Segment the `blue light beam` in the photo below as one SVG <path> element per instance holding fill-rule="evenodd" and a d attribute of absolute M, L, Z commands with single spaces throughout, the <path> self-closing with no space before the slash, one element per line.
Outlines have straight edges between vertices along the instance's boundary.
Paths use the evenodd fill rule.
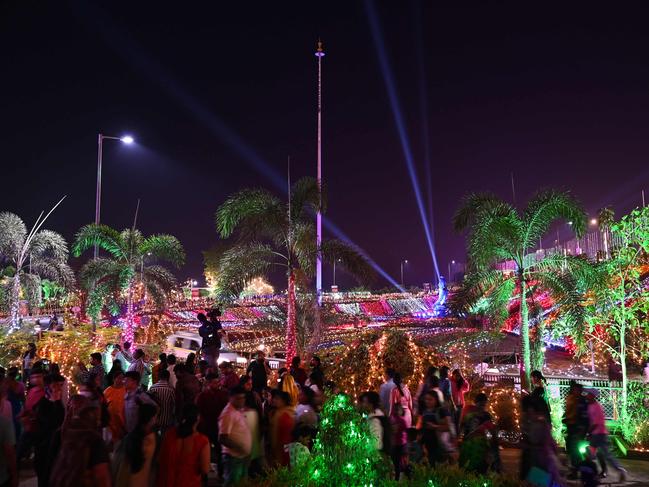
<path fill-rule="evenodd" d="M 395 123 L 400 140 L 404 157 L 415 196 L 422 224 L 433 262 L 436 262 L 433 240 L 428 223 L 428 219 L 426 213 L 420 189 L 410 144 L 405 125 L 400 104 L 397 93 L 396 86 L 388 58 L 375 6 L 373 0 L 366 0 L 365 4 L 373 40 L 382 75 L 386 88 Z"/>

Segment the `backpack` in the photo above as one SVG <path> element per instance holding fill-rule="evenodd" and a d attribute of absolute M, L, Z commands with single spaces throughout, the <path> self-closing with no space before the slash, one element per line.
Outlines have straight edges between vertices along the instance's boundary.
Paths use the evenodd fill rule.
<path fill-rule="evenodd" d="M 378 420 L 382 427 L 382 447 L 380 451 L 385 452 L 383 453 L 391 454 L 392 448 L 392 440 L 393 436 L 392 431 L 392 426 L 390 421 L 388 417 L 383 415 L 384 416 L 373 416 L 372 419 Z"/>

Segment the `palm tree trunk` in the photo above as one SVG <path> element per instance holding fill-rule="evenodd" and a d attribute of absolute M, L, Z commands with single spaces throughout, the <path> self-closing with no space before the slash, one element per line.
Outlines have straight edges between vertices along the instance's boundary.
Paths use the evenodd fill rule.
<path fill-rule="evenodd" d="M 19 270 L 17 269 L 14 277 L 12 286 L 11 295 L 10 317 L 11 321 L 10 325 L 13 330 L 19 327 L 20 311 L 20 292 L 21 286 Z"/>
<path fill-rule="evenodd" d="M 127 342 L 133 343 L 134 339 L 134 331 L 133 294 L 133 282 L 129 283 L 127 298 L 127 313 L 126 326 L 124 332 L 124 341 L 129 341 Z"/>
<path fill-rule="evenodd" d="M 295 277 L 292 269 L 289 270 L 287 297 L 287 319 L 286 342 L 286 358 L 287 364 L 290 364 L 292 359 L 297 353 L 296 347 L 297 343 L 296 334 L 296 307 L 295 284 Z"/>
<path fill-rule="evenodd" d="M 519 277 L 521 289 L 520 296 L 520 311 L 521 333 L 521 346 L 523 362 L 523 374 L 522 378 L 524 383 L 521 384 L 522 389 L 530 390 L 531 380 L 531 355 L 530 350 L 529 327 L 528 307 L 526 299 L 526 283 L 523 274 L 520 272 Z"/>

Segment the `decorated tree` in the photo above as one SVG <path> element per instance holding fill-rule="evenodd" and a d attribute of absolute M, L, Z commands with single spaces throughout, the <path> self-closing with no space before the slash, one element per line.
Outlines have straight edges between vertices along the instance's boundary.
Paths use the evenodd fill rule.
<path fill-rule="evenodd" d="M 103 306 L 120 302 L 125 293 L 126 309 L 126 324 L 124 332 L 124 340 L 133 342 L 134 332 L 134 297 L 137 286 L 141 285 L 160 310 L 164 307 L 168 294 L 176 282 L 174 275 L 165 267 L 154 262 L 163 261 L 168 262 L 178 268 L 184 263 L 185 255 L 184 249 L 176 237 L 163 234 L 146 237 L 137 229 L 126 229 L 120 232 L 105 225 L 90 224 L 81 228 L 77 234 L 73 248 L 74 255 L 79 256 L 96 245 L 108 253 L 108 257 L 99 257 L 91 260 L 84 265 L 80 273 L 81 283 L 88 292 L 88 312 L 96 322 L 99 317 Z"/>
<path fill-rule="evenodd" d="M 284 269 L 288 281 L 287 292 L 286 354 L 288 362 L 297 352 L 296 319 L 296 286 L 305 292 L 308 285 L 307 279 L 315 272 L 316 257 L 319 253 L 325 261 L 336 262 L 361 281 L 368 281 L 373 275 L 373 271 L 367 260 L 354 246 L 339 240 L 322 241 L 321 248 L 317 248 L 313 214 L 319 209 L 321 198 L 319 185 L 314 178 L 304 178 L 297 181 L 291 189 L 289 200 L 286 204 L 266 190 L 246 189 L 235 194 L 219 207 L 216 213 L 217 232 L 224 240 L 235 235 L 236 241 L 223 255 L 220 261 L 217 288 L 217 295 L 226 299 L 238 296 L 250 280 L 275 268 Z M 318 329 L 315 333 L 317 342 Z"/>
<path fill-rule="evenodd" d="M 321 414 L 318 433 L 314 443 L 311 460 L 299 467 L 296 477 L 304 480 L 304 485 L 323 486 L 363 486 L 375 484 L 379 481 L 389 478 L 391 466 L 376 449 L 367 421 L 355 408 L 350 397 L 340 394 L 329 398 L 325 403 Z"/>
<path fill-rule="evenodd" d="M 567 193 L 549 190 L 541 192 L 532 198 L 521 213 L 508 203 L 491 194 L 472 194 L 467 196 L 454 217 L 454 225 L 457 231 L 468 231 L 468 254 L 470 267 L 464 285 L 467 302 L 477 303 L 480 298 L 486 297 L 492 311 L 503 307 L 514 297 L 520 301 L 520 333 L 525 382 L 530 388 L 531 358 L 529 306 L 528 298 L 531 282 L 541 281 L 546 289 L 563 288 L 568 284 L 557 277 L 564 264 L 560 255 L 537 259 L 533 251 L 554 222 L 561 219 L 571 223 L 571 228 L 580 237 L 586 229 L 586 220 L 584 211 L 578 202 Z M 514 265 L 514 271 L 508 274 L 495 270 L 494 266 L 503 261 L 511 261 Z"/>
<path fill-rule="evenodd" d="M 571 326 L 567 323 L 563 332 L 570 334 L 579 351 L 584 351 L 591 341 L 602 346 L 621 367 L 622 383 L 622 397 L 620 415 L 626 437 L 630 437 L 633 429 L 628 412 L 628 378 L 627 363 L 629 351 L 628 340 L 639 332 L 645 333 L 649 332 L 649 320 L 646 315 L 649 310 L 649 292 L 643 271 L 649 247 L 649 207 L 634 210 L 619 221 L 611 224 L 611 232 L 618 246 L 612 250 L 610 259 L 591 264 L 589 272 L 583 272 L 580 276 L 582 287 L 587 299 L 585 307 L 587 319 L 587 326 Z"/>
<path fill-rule="evenodd" d="M 74 282 L 74 275 L 67 263 L 68 259 L 68 248 L 67 243 L 61 235 L 53 231 L 42 229 L 43 224 L 62 200 L 44 216 L 44 212 L 40 214 L 32 229 L 28 231 L 26 225 L 17 215 L 7 212 L 0 213 L 0 260 L 5 260 L 13 269 L 13 276 L 9 278 L 6 286 L 0 290 L 6 297 L 3 301 L 8 304 L 10 311 L 10 321 L 12 329 L 16 329 L 19 325 L 20 319 L 20 297 L 22 293 L 32 305 L 40 304 L 42 279 L 46 278 L 68 287 L 72 286 Z"/>

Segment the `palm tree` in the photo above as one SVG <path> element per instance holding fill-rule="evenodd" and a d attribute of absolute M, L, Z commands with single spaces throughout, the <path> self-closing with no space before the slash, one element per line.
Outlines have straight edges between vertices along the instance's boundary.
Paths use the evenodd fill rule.
<path fill-rule="evenodd" d="M 110 257 L 99 257 L 86 263 L 80 273 L 80 280 L 84 288 L 88 290 L 88 312 L 96 320 L 103 306 L 119 298 L 120 294 L 126 293 L 126 326 L 124 332 L 124 341 L 133 341 L 133 321 L 134 317 L 133 302 L 135 290 L 138 284 L 142 284 L 147 294 L 161 310 L 164 306 L 168 293 L 177 281 L 174 276 L 166 267 L 150 262 L 165 261 L 178 268 L 185 262 L 185 252 L 179 240 L 175 236 L 163 234 L 144 237 L 140 231 L 133 228 L 119 231 L 104 225 L 90 224 L 81 228 L 76 235 L 72 253 L 77 257 L 96 245 L 108 253 Z"/>
<path fill-rule="evenodd" d="M 610 230 L 615 221 L 613 209 L 609 207 L 605 207 L 598 210 L 598 216 L 597 221 L 600 231 L 603 235 L 604 251 L 604 258 L 607 259 L 610 257 L 610 241 Z"/>
<path fill-rule="evenodd" d="M 40 297 L 41 279 L 46 278 L 60 283 L 67 287 L 71 286 L 74 282 L 74 275 L 67 263 L 68 257 L 68 248 L 66 240 L 58 233 L 48 230 L 41 229 L 42 225 L 58 205 L 58 203 L 45 217 L 41 214 L 29 233 L 23 221 L 15 214 L 8 212 L 0 212 L 0 260 L 5 260 L 14 270 L 7 290 L 11 329 L 19 327 L 20 315 L 20 297 L 21 289 L 25 293 L 32 304 L 38 302 Z"/>
<path fill-rule="evenodd" d="M 288 283 L 287 303 L 286 353 L 288 362 L 296 353 L 296 285 L 306 289 L 307 279 L 314 274 L 316 256 L 320 253 L 325 261 L 336 262 L 360 281 L 367 282 L 373 277 L 373 270 L 358 248 L 339 240 L 327 240 L 322 242 L 321 249 L 317 248 L 313 214 L 317 211 L 320 201 L 320 191 L 317 181 L 312 178 L 304 178 L 297 181 L 291 189 L 288 203 L 283 202 L 270 192 L 260 189 L 246 189 L 236 193 L 218 208 L 216 215 L 217 230 L 221 238 L 227 239 L 236 232 L 238 239 L 221 257 L 217 289 L 217 293 L 223 297 L 231 298 L 238 295 L 250 279 L 264 274 L 272 268 L 286 269 Z"/>
<path fill-rule="evenodd" d="M 537 259 L 537 255 L 531 254 L 539 241 L 555 221 L 561 219 L 571 222 L 571 229 L 580 237 L 586 229 L 586 215 L 579 203 L 567 193 L 548 190 L 535 195 L 521 214 L 509 204 L 492 194 L 472 194 L 466 197 L 454 217 L 454 226 L 457 231 L 469 230 L 467 248 L 471 271 L 465 281 L 466 293 L 476 301 L 482 296 L 487 297 L 495 308 L 508 302 L 512 296 L 520 300 L 520 325 L 521 345 L 526 385 L 530 385 L 531 361 L 529 330 L 529 311 L 528 292 L 531 284 L 539 283 L 547 289 L 556 291 L 557 296 L 572 296 L 570 279 L 563 274 L 568 259 L 561 255 L 549 256 Z M 513 261 L 516 270 L 509 276 L 495 270 L 492 266 L 501 261 Z"/>

